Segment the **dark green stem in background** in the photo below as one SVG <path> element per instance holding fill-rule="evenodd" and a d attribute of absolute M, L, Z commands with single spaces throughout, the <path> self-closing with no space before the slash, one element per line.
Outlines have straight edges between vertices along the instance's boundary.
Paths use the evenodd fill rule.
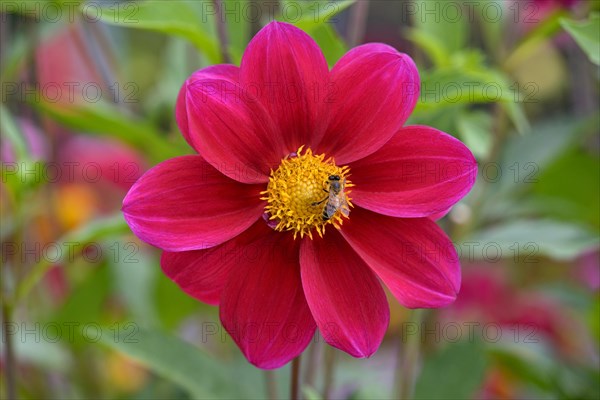
<path fill-rule="evenodd" d="M 322 340 L 316 332 L 313 341 L 309 347 L 307 351 L 307 356 L 304 369 L 304 384 L 309 387 L 315 389 L 315 380 L 316 380 L 319 363 L 318 359 L 320 354 Z"/>
<path fill-rule="evenodd" d="M 366 28 L 368 13 L 369 2 L 365 0 L 366 1 L 358 1 L 353 5 L 350 17 L 350 26 L 348 34 L 348 44 L 350 48 L 354 47 L 358 45 L 362 42 Z"/>
<path fill-rule="evenodd" d="M 299 400 L 300 372 L 300 355 L 292 361 L 291 370 L 290 395 L 290 400 Z"/>
<path fill-rule="evenodd" d="M 420 309 L 414 309 L 411 313 L 410 323 L 417 325 L 417 332 L 405 338 L 400 338 L 399 350 L 397 359 L 396 374 L 396 386 L 395 390 L 396 396 L 393 398 L 400 399 L 411 399 L 413 395 L 417 374 L 417 365 L 419 361 L 420 343 L 421 336 L 420 331 L 421 323 L 426 310 Z"/>
<path fill-rule="evenodd" d="M 9 331 L 8 327 L 10 326 L 12 319 L 12 310 L 3 298 L 2 303 L 2 336 L 5 345 L 4 358 L 4 368 L 6 372 L 6 387 L 8 400 L 17 400 L 16 391 L 16 365 L 13 344 L 13 333 Z"/>
<path fill-rule="evenodd" d="M 270 400 L 275 400 L 279 398 L 278 393 L 275 373 L 271 370 L 265 370 L 264 373 L 267 398 Z"/>
<path fill-rule="evenodd" d="M 229 44 L 227 28 L 222 11 L 222 0 L 212 0 L 216 10 L 216 19 L 217 35 L 219 40 L 220 50 L 223 62 L 228 64 L 233 63 L 228 49 Z"/>
<path fill-rule="evenodd" d="M 335 366 L 335 360 L 336 352 L 335 348 L 329 346 L 325 346 L 325 364 L 324 377 L 323 398 L 326 400 L 330 399 L 331 393 L 331 389 L 333 386 Z"/>

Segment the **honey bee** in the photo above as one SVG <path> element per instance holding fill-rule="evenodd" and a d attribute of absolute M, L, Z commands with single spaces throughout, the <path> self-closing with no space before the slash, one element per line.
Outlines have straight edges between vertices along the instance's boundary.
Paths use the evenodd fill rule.
<path fill-rule="evenodd" d="M 315 206 L 327 201 L 322 214 L 323 221 L 326 221 L 333 217 L 337 210 L 341 211 L 343 215 L 347 217 L 349 214 L 349 208 L 344 191 L 346 180 L 341 178 L 339 175 L 330 175 L 328 178 L 328 189 L 322 189 L 329 195 L 319 202 L 313 202 L 312 205 Z"/>

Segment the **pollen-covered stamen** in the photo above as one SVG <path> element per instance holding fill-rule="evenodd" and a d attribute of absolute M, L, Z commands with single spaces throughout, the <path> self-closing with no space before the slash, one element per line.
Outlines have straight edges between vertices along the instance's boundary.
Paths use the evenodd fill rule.
<path fill-rule="evenodd" d="M 296 153 L 283 159 L 277 170 L 271 172 L 267 190 L 262 192 L 262 199 L 268 202 L 265 210 L 271 220 L 277 223 L 275 229 L 279 231 L 293 231 L 294 237 L 308 235 L 312 240 L 312 232 L 314 228 L 322 238 L 325 231 L 325 226 L 330 224 L 339 229 L 343 221 L 342 217 L 347 217 L 351 204 L 347 189 L 353 185 L 348 181 L 349 171 L 348 166 L 340 167 L 336 166 L 332 158 L 325 159 L 325 155 L 314 155 L 310 149 L 304 150 L 302 145 Z M 329 177 L 338 176 L 343 187 L 334 202 L 330 201 Z M 326 209 L 334 213 L 329 217 L 323 217 Z"/>

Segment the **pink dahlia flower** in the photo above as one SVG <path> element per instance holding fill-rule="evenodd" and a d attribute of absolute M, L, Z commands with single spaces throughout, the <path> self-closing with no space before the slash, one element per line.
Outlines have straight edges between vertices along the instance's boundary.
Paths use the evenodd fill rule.
<path fill-rule="evenodd" d="M 451 242 L 431 218 L 446 211 L 472 189 L 477 167 L 472 154 L 460 141 L 434 128 L 423 126 L 403 126 L 417 102 L 420 78 L 411 58 L 384 44 L 367 44 L 352 49 L 330 70 L 319 47 L 307 34 L 289 24 L 272 22 L 257 34 L 244 53 L 240 67 L 219 64 L 195 72 L 182 87 L 176 107 L 177 122 L 186 140 L 199 153 L 170 159 L 151 169 L 134 184 L 124 200 L 123 213 L 135 235 L 164 251 L 160 262 L 165 273 L 190 295 L 208 304 L 219 305 L 221 322 L 251 363 L 261 368 L 278 368 L 300 354 L 308 345 L 318 326 L 326 342 L 356 357 L 368 357 L 378 349 L 389 323 L 389 307 L 380 280 L 405 307 L 441 307 L 454 301 L 460 285 L 460 266 Z"/>

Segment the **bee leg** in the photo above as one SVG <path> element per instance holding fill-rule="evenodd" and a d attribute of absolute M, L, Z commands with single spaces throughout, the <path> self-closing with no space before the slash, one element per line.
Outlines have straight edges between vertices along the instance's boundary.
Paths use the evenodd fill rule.
<path fill-rule="evenodd" d="M 315 202 L 311 203 L 311 206 L 315 206 L 320 204 L 324 202 L 324 201 L 328 199 L 328 197 L 325 197 L 325 198 L 318 202 Z"/>

